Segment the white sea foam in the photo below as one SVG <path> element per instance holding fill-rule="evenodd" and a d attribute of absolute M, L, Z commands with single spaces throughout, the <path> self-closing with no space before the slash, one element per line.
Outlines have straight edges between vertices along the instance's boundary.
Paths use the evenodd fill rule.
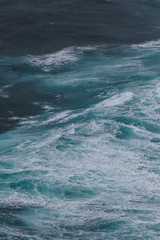
<path fill-rule="evenodd" d="M 72 64 L 76 62 L 80 59 L 84 52 L 91 51 L 96 49 L 96 47 L 87 46 L 85 47 L 76 47 L 72 46 L 56 52 L 52 54 L 48 54 L 39 56 L 35 56 L 29 55 L 27 58 L 28 63 L 34 66 L 39 67 L 44 71 L 48 72 L 48 71 L 52 70 L 57 67 L 60 67 L 64 65 L 72 63 Z"/>
<path fill-rule="evenodd" d="M 49 114 L 47 118 L 48 119 L 41 120 L 43 119 L 32 119 L 32 117 L 28 118 L 21 118 L 21 125 L 30 125 L 31 127 L 36 126 L 36 127 L 41 126 L 43 126 L 54 123 L 55 122 L 62 123 L 66 123 L 75 119 L 79 117 L 85 116 L 85 115 L 95 111 L 98 112 L 102 112 L 108 108 L 113 107 L 120 106 L 131 100 L 133 96 L 133 93 L 131 92 L 123 92 L 125 93 L 118 94 L 108 99 L 106 99 L 95 105 L 94 106 L 87 109 L 76 112 L 70 110 L 66 111 L 64 111 L 51 115 L 53 114 Z"/>
<path fill-rule="evenodd" d="M 151 50 L 149 49 L 153 50 L 156 49 L 154 50 L 159 50 L 160 46 L 160 40 L 155 40 L 157 41 L 149 41 L 139 44 L 133 44 L 132 47 L 138 49 L 136 48 L 144 50 L 142 49 L 146 50 L 148 49 Z"/>
<path fill-rule="evenodd" d="M 71 114 L 72 117 L 71 111 L 62 111 L 64 112 L 60 112 L 55 114 L 50 114 L 47 116 L 47 120 L 46 118 L 43 120 L 37 116 L 36 118 L 34 117 L 23 118 L 19 118 L 15 117 L 16 118 L 9 118 L 11 119 L 16 120 L 18 119 L 22 121 L 20 121 L 20 125 L 22 125 L 31 127 L 35 126 L 36 127 L 45 126 L 52 123 L 56 122 L 63 123 L 61 122 L 66 122 Z M 47 114 L 48 110 L 48 108 L 46 111 Z"/>
<path fill-rule="evenodd" d="M 9 98 L 9 95 L 7 91 L 8 88 L 12 86 L 10 85 L 6 85 L 0 88 L 0 97 L 7 98 Z"/>
<path fill-rule="evenodd" d="M 126 92 L 119 94 L 112 97 L 108 99 L 106 99 L 99 103 L 94 106 L 95 107 L 93 108 L 98 110 L 103 108 L 104 109 L 110 107 L 112 107 L 122 105 L 126 102 L 131 100 L 133 96 L 133 93 L 131 92 Z"/>
<path fill-rule="evenodd" d="M 150 142 L 159 138 L 159 133 L 150 126 L 146 129 L 143 123 L 159 124 L 159 86 L 157 81 L 142 83 L 140 78 L 138 86 L 137 81 L 127 82 L 129 73 L 128 63 L 129 59 L 124 58 L 122 64 L 114 63 L 115 69 L 110 70 L 116 77 L 117 89 L 111 92 L 105 91 L 94 98 L 95 94 L 89 94 L 95 103 L 99 98 L 99 103 L 92 105 L 86 101 L 86 107 L 72 110 L 72 104 L 69 111 L 57 108 L 57 112 L 53 114 L 50 107 L 44 105 L 45 112 L 40 115 L 24 119 L 18 118 L 25 125 L 1 135 L 1 147 L 7 151 L 7 155 L 1 156 L 2 167 L 2 197 L 1 202 L 9 206 L 26 206 L 29 211 L 22 212 L 22 217 L 18 215 L 19 219 L 26 221 L 39 232 L 37 229 L 41 229 L 44 238 L 51 229 L 55 232 L 56 225 L 60 232 L 66 231 L 67 235 L 71 229 L 77 229 L 81 231 L 89 229 L 99 230 L 96 225 L 104 227 L 104 237 L 105 239 L 106 222 L 115 223 L 122 219 L 128 223 L 139 236 L 154 217 L 154 224 L 159 221 L 160 212 L 157 211 L 158 207 L 160 182 L 159 165 L 159 143 Z M 123 87 L 118 87 L 119 69 L 126 75 L 123 79 Z M 123 129 L 128 129 L 124 133 L 124 138 L 120 138 L 117 133 L 123 133 Z M 137 71 L 137 65 L 130 63 L 133 71 Z M 93 79 L 88 69 L 88 74 L 84 79 Z M 53 65 L 44 61 L 46 68 Z M 121 115 L 126 121 L 116 120 Z M 103 73 L 104 68 L 96 67 Z M 35 208 L 31 206 L 41 206 L 45 208 Z M 75 75 L 69 75 L 68 80 L 71 76 L 75 80 Z M 75 236 L 83 237 L 76 232 Z M 105 61 L 104 66 L 110 68 Z M 134 211 L 134 219 L 130 218 Z M 76 51 L 84 52 L 82 50 L 77 48 Z M 28 125 L 32 127 L 28 132 Z M 13 210 L 10 215 L 15 216 Z M 92 92 L 87 84 L 88 91 Z M 56 235 L 60 238 L 66 236 Z M 8 174 L 5 179 L 3 174 Z M 92 70 L 95 71 L 95 65 Z"/>
<path fill-rule="evenodd" d="M 67 117 L 70 113 L 72 111 L 66 111 L 59 113 L 54 116 L 49 118 L 49 119 L 45 121 L 40 125 L 46 125 L 52 122 L 54 122 L 62 120 Z"/>

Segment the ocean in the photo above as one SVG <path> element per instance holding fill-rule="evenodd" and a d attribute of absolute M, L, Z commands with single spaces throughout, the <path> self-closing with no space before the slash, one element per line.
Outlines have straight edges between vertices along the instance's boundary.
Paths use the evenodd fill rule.
<path fill-rule="evenodd" d="M 0 240 L 45 240 L 58 239 L 73 240 L 160 240 L 160 105 L 160 0 L 155 0 L 61 0 L 47 1 L 37 0 L 0 0 L 0 180 Z"/>

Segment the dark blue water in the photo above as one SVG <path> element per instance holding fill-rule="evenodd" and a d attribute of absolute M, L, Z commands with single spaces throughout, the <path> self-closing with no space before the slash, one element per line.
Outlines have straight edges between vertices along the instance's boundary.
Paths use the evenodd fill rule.
<path fill-rule="evenodd" d="M 155 0 L 127 1 L 121 0 L 105 1 L 101 0 L 41 1 L 6 1 L 0 0 L 0 7 L 0 107 L 0 240 L 30 240 L 73 239 L 82 240 L 86 239 L 113 240 L 160 239 L 160 121 L 160 20 L 160 2 Z"/>

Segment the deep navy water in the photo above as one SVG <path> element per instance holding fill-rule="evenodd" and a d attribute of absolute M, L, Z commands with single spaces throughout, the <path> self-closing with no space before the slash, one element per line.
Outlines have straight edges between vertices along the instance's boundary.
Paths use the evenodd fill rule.
<path fill-rule="evenodd" d="M 53 0 L 26 0 L 0 0 L 0 240 L 49 240 L 53 239 L 78 240 L 160 240 L 160 235 L 160 56 L 160 0 L 154 0 Z"/>

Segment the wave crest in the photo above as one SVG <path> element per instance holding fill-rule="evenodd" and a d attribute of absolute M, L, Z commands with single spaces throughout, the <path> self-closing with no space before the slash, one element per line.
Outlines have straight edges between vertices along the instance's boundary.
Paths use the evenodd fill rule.
<path fill-rule="evenodd" d="M 83 47 L 77 47 L 74 46 L 70 47 L 63 49 L 60 51 L 50 54 L 43 55 L 39 56 L 35 56 L 31 55 L 27 56 L 27 61 L 29 64 L 33 66 L 40 67 L 43 71 L 47 72 L 65 65 L 73 64 L 80 60 L 82 56 L 85 52 L 91 51 L 97 49 L 94 47 L 89 47 L 91 46 Z"/>

